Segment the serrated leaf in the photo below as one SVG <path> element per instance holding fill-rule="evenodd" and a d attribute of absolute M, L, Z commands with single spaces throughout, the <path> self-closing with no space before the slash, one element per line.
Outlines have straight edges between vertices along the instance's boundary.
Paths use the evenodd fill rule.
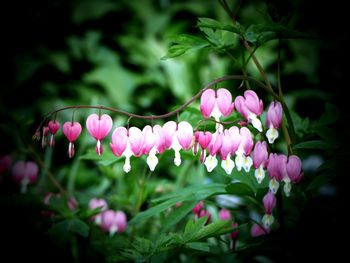
<path fill-rule="evenodd" d="M 221 234 L 226 231 L 223 231 L 224 228 L 227 232 L 227 229 L 232 229 L 231 224 L 233 223 L 229 220 L 219 220 L 205 226 L 198 231 L 198 233 L 194 235 L 193 241 L 195 240 L 199 240 L 207 238 L 221 235 Z"/>
<path fill-rule="evenodd" d="M 172 43 L 168 50 L 167 54 L 163 57 L 161 59 L 163 60 L 179 56 L 189 51 L 193 51 L 205 48 L 210 46 L 208 42 L 205 40 L 201 38 L 195 36 L 183 34 L 179 35 L 177 35 L 177 36 L 170 39 Z"/>
<path fill-rule="evenodd" d="M 249 185 L 239 182 L 230 184 L 225 188 L 228 194 L 243 196 L 255 196 L 255 192 Z"/>
<path fill-rule="evenodd" d="M 190 201 L 194 201 L 198 202 L 212 195 L 216 194 L 225 193 L 225 184 L 209 184 L 207 185 L 200 185 L 192 186 L 157 199 L 153 200 L 153 202 L 163 202 L 147 210 L 136 215 L 129 223 L 131 225 L 138 223 L 156 215 L 175 205 L 176 203 L 181 202 Z"/>
<path fill-rule="evenodd" d="M 209 252 L 210 251 L 210 247 L 208 243 L 202 242 L 190 242 L 185 245 L 185 247 L 192 249 L 201 251 L 205 252 Z"/>
<path fill-rule="evenodd" d="M 207 28 L 223 30 L 232 32 L 237 34 L 241 34 L 241 33 L 238 27 L 235 27 L 231 25 L 225 24 L 222 23 L 216 20 L 210 18 L 200 17 L 202 18 L 198 18 L 197 26 L 201 28 Z"/>
<path fill-rule="evenodd" d="M 168 214 L 166 219 L 163 221 L 162 228 L 162 232 L 164 232 L 177 223 L 187 215 L 195 206 L 195 205 L 199 202 L 195 200 L 193 201 L 185 202 L 180 205 L 182 206 L 176 207 L 175 207 L 173 211 L 169 214 Z"/>

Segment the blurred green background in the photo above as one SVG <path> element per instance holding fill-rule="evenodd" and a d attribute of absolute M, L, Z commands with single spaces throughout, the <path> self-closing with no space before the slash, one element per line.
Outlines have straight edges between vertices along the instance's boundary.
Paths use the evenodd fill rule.
<path fill-rule="evenodd" d="M 222 46 L 221 50 L 190 50 L 181 56 L 164 60 L 170 45 L 182 34 L 191 34 L 202 38 L 206 35 L 196 27 L 198 17 L 209 17 L 225 23 L 231 23 L 218 1 L 147 0 L 134 1 L 84 0 L 67 1 L 61 0 L 43 1 L 7 1 L 1 9 L 2 43 L 2 75 L 0 113 L 1 154 L 12 154 L 13 159 L 30 158 L 29 151 L 42 155 L 58 178 L 67 185 L 69 191 L 89 188 L 88 194 L 93 195 L 96 185 L 102 186 L 101 173 L 109 179 L 118 178 L 120 165 L 110 170 L 104 167 L 110 159 L 96 167 L 95 163 L 69 160 L 66 156 L 67 143 L 60 132 L 57 138 L 57 144 L 54 151 L 43 152 L 38 143 L 32 142 L 31 138 L 44 115 L 53 109 L 68 105 L 86 104 L 110 106 L 143 115 L 153 115 L 165 113 L 189 99 L 211 80 L 227 74 L 241 74 L 242 47 L 232 34 L 220 35 L 218 46 Z M 345 10 L 338 1 L 323 4 L 310 1 L 228 1 L 233 8 L 241 5 L 236 19 L 244 26 L 270 21 L 284 23 L 307 34 L 311 39 L 300 39 L 284 40 L 282 44 L 282 84 L 288 105 L 297 113 L 297 130 L 299 137 L 307 138 L 310 122 L 318 120 L 325 111 L 326 102 L 338 106 L 337 114 L 346 110 L 346 97 L 342 95 L 346 73 L 344 62 L 348 53 L 345 40 L 349 31 L 344 29 Z M 291 258 L 298 258 L 305 253 L 312 258 L 317 251 L 309 246 L 314 243 L 317 249 L 324 249 L 326 257 L 331 255 L 327 250 L 337 249 L 338 235 L 342 228 L 347 226 L 342 217 L 344 186 L 342 177 L 335 177 L 328 189 L 336 189 L 336 195 L 318 195 L 303 211 L 303 217 L 296 233 L 284 242 L 289 246 L 296 246 L 287 252 L 296 254 Z M 5 220 L 1 227 L 5 227 L 11 221 L 9 236 L 15 236 L 9 243 L 9 247 L 21 247 L 31 255 L 37 254 L 31 245 L 25 248 L 35 235 L 42 238 L 23 217 L 26 212 L 13 210 L 1 212 L 10 216 L 11 220 Z M 260 47 L 256 54 L 267 72 L 272 84 L 276 86 L 277 41 L 271 41 Z M 87 151 L 93 148 L 93 143 L 85 131 L 77 144 L 77 154 L 89 158 Z M 348 133 L 340 133 L 346 123 L 338 122 L 329 132 L 339 140 L 347 139 Z M 244 91 L 238 88 L 241 83 L 232 81 L 222 84 L 236 96 Z M 171 172 L 163 165 L 164 187 L 176 176 L 177 170 Z M 75 113 L 76 119 L 85 125 L 85 119 L 93 110 L 80 110 Z M 127 117 L 112 114 L 114 127 L 125 125 Z M 72 111 L 64 111 L 57 116 L 61 123 L 71 118 Z M 260 78 L 255 66 L 250 63 L 246 66 L 248 74 Z M 53 186 L 42 181 L 37 193 L 42 194 Z M 133 119 L 129 124 L 140 127 L 151 123 Z M 266 102 L 272 99 L 260 89 L 258 93 Z M 13 189 L 1 189 L 6 193 L 11 193 Z M 165 161 L 171 164 L 171 157 L 167 156 Z M 198 108 L 199 100 L 191 106 Z M 285 245 L 281 244 L 275 248 L 280 250 Z M 197 181 L 194 176 L 187 181 Z M 39 240 L 37 250 L 43 244 Z M 187 119 L 185 113 L 180 118 Z M 343 171 L 341 166 L 337 172 Z"/>

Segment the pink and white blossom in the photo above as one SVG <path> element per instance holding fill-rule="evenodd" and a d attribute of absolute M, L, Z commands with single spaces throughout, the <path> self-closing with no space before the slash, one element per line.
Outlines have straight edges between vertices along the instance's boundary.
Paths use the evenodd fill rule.
<path fill-rule="evenodd" d="M 51 133 L 49 146 L 52 147 L 54 146 L 55 142 L 55 141 L 54 137 L 57 132 L 58 131 L 60 127 L 60 123 L 59 122 L 55 120 L 56 121 L 49 121 L 48 126 L 50 133 Z"/>
<path fill-rule="evenodd" d="M 89 208 L 93 210 L 100 208 L 100 213 L 92 217 L 92 220 L 94 220 L 95 224 L 100 225 L 101 225 L 102 221 L 102 212 L 108 209 L 108 205 L 105 199 L 99 198 L 92 198 L 89 202 Z"/>
<path fill-rule="evenodd" d="M 90 115 L 89 115 L 86 121 L 86 125 L 87 129 L 90 134 L 97 142 L 96 149 L 96 153 L 100 156 L 102 155 L 103 151 L 102 141 L 108 134 L 111 131 L 113 124 L 112 118 L 108 115 L 104 114 L 100 116 L 96 114 L 92 114 Z"/>
<path fill-rule="evenodd" d="M 257 141 L 254 147 L 253 156 L 253 165 L 255 169 L 255 176 L 257 180 L 258 183 L 260 184 L 265 177 L 265 169 L 267 164 L 268 158 L 267 145 L 265 141 Z"/>
<path fill-rule="evenodd" d="M 203 92 L 201 96 L 200 109 L 204 117 L 207 118 L 213 117 L 218 121 L 221 116 L 225 116 L 225 117 L 229 116 L 232 112 L 234 108 L 234 104 L 232 102 L 232 96 L 230 92 L 226 89 L 225 88 L 221 88 L 216 91 L 212 89 L 208 89 Z"/>
<path fill-rule="evenodd" d="M 72 158 L 74 155 L 75 154 L 74 143 L 80 134 L 82 130 L 82 128 L 79 122 L 65 122 L 63 126 L 63 132 L 64 134 L 67 138 L 69 142 L 68 153 L 69 158 Z"/>
<path fill-rule="evenodd" d="M 125 231 L 127 226 L 127 218 L 124 212 L 122 211 L 105 210 L 102 214 L 101 219 L 101 228 L 105 231 L 109 232 L 112 237 L 116 232 L 121 233 Z"/>
<path fill-rule="evenodd" d="M 242 96 L 237 96 L 234 103 L 237 111 L 250 123 L 259 131 L 262 132 L 262 128 L 261 121 L 257 118 L 262 114 L 263 110 L 263 104 L 262 100 L 258 98 L 257 94 L 253 91 L 252 90 L 248 90 L 244 92 L 244 97 Z"/>
<path fill-rule="evenodd" d="M 280 102 L 272 102 L 269 107 L 266 116 L 266 125 L 268 128 L 266 135 L 270 144 L 271 144 L 278 138 L 279 134 L 277 129 L 279 128 L 282 120 L 282 106 Z"/>
<path fill-rule="evenodd" d="M 21 191 L 22 193 L 26 192 L 28 184 L 32 184 L 36 182 L 38 177 L 38 172 L 39 170 L 38 166 L 35 162 L 29 161 L 17 161 L 14 165 L 12 169 L 12 177 L 14 181 L 21 184 Z"/>

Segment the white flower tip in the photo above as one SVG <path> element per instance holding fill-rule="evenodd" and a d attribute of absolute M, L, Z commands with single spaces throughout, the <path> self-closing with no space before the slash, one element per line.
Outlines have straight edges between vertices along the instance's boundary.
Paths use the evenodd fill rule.
<path fill-rule="evenodd" d="M 147 159 L 147 163 L 149 167 L 149 169 L 153 172 L 158 163 L 158 159 L 156 155 L 148 155 Z"/>
<path fill-rule="evenodd" d="M 209 155 L 206 159 L 204 164 L 205 164 L 206 167 L 208 172 L 212 172 L 215 167 L 216 167 L 218 162 L 216 157 L 214 156 Z"/>
<path fill-rule="evenodd" d="M 287 197 L 291 196 L 290 195 L 291 189 L 292 186 L 290 182 L 286 182 L 284 185 L 283 189 L 286 196 Z"/>
<path fill-rule="evenodd" d="M 235 161 L 236 165 L 238 171 L 241 171 L 242 168 L 244 163 L 244 160 L 242 155 L 238 155 L 235 157 Z"/>
<path fill-rule="evenodd" d="M 253 127 L 257 129 L 259 132 L 262 132 L 262 125 L 260 120 L 256 117 L 252 119 L 252 123 Z"/>
<path fill-rule="evenodd" d="M 270 227 L 274 222 L 274 217 L 270 214 L 265 214 L 262 219 L 262 222 L 264 226 L 266 229 L 270 228 Z"/>
<path fill-rule="evenodd" d="M 244 170 L 248 173 L 249 172 L 251 167 L 253 163 L 252 158 L 250 156 L 246 157 L 244 155 L 243 160 L 244 158 L 243 162 L 243 166 Z"/>
<path fill-rule="evenodd" d="M 257 180 L 258 184 L 261 184 L 262 181 L 265 177 L 265 172 L 262 167 L 261 165 L 259 168 L 255 170 L 255 176 Z"/>
<path fill-rule="evenodd" d="M 271 180 L 270 180 L 269 184 L 269 188 L 273 194 L 276 194 L 279 188 L 279 182 L 274 179 L 273 179 Z"/>
<path fill-rule="evenodd" d="M 266 137 L 267 137 L 270 144 L 273 144 L 276 139 L 277 139 L 279 135 L 278 130 L 272 127 L 271 128 L 270 127 L 266 133 Z"/>
<path fill-rule="evenodd" d="M 233 162 L 228 156 L 226 160 L 222 160 L 221 165 L 221 166 L 225 171 L 229 176 L 231 174 L 233 169 L 235 166 L 234 162 Z"/>

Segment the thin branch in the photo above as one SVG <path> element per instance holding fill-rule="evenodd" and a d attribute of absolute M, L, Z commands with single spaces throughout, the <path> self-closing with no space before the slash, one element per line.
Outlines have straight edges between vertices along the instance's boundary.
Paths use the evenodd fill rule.
<path fill-rule="evenodd" d="M 37 138 L 43 125 L 52 115 L 56 114 L 61 111 L 69 109 L 94 109 L 105 110 L 124 115 L 135 118 L 149 120 L 162 119 L 170 117 L 177 114 L 183 110 L 189 105 L 194 102 L 198 98 L 199 98 L 204 91 L 221 82 L 229 80 L 244 80 L 252 82 L 256 84 L 265 90 L 269 91 L 268 87 L 260 81 L 254 78 L 249 76 L 237 75 L 227 75 L 214 80 L 206 85 L 201 90 L 185 103 L 177 108 L 177 109 L 168 113 L 160 115 L 151 115 L 147 116 L 135 114 L 115 108 L 103 106 L 85 105 L 81 105 L 67 106 L 54 110 L 47 114 L 41 122 L 36 132 L 32 138 Z M 278 100 L 280 100 L 279 96 L 275 93 L 271 94 Z"/>

